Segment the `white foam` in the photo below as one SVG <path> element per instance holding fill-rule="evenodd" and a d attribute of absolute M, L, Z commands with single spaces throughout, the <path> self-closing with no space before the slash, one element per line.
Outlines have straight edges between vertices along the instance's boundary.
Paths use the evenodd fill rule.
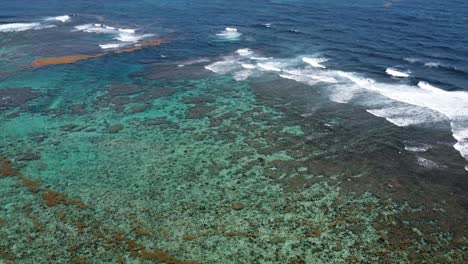
<path fill-rule="evenodd" d="M 264 57 L 256 57 L 254 56 L 249 58 L 252 60 L 258 60 L 262 61 L 272 59 L 270 56 L 270 58 Z"/>
<path fill-rule="evenodd" d="M 40 23 L 12 23 L 8 24 L 1 24 L 0 27 L 0 32 L 18 32 L 30 30 L 37 30 L 42 29 L 56 27 L 53 25 L 43 25 Z"/>
<path fill-rule="evenodd" d="M 74 27 L 76 31 L 81 31 L 90 33 L 109 34 L 114 34 L 118 31 L 116 28 L 102 24 L 85 24 L 83 25 L 79 25 Z"/>
<path fill-rule="evenodd" d="M 270 23 L 269 23 L 262 24 L 266 27 L 269 28 L 273 25 Z"/>
<path fill-rule="evenodd" d="M 118 41 L 128 43 L 126 44 L 120 44 L 116 43 L 104 44 L 98 45 L 104 49 L 108 49 L 120 47 L 127 45 L 131 43 L 136 43 L 142 40 L 142 39 L 154 36 L 153 34 L 136 34 L 137 30 L 135 29 L 121 28 L 117 28 L 109 26 L 102 24 L 86 24 L 82 25 L 74 26 L 74 31 L 80 31 L 90 33 L 102 34 L 106 34 L 115 35 L 114 39 Z"/>
<path fill-rule="evenodd" d="M 246 69 L 255 69 L 256 67 L 255 65 L 246 63 L 242 63 L 241 66 Z"/>
<path fill-rule="evenodd" d="M 419 165 L 428 169 L 439 169 L 443 167 L 439 165 L 439 164 L 433 161 L 422 157 L 418 157 L 417 160 L 417 162 Z"/>
<path fill-rule="evenodd" d="M 442 64 L 438 62 L 428 62 L 424 63 L 424 66 L 431 68 L 436 68 L 441 66 Z"/>
<path fill-rule="evenodd" d="M 235 72 L 233 76 L 234 80 L 238 81 L 242 81 L 245 80 L 253 74 L 253 72 L 248 70 L 245 70 L 241 71 Z"/>
<path fill-rule="evenodd" d="M 405 146 L 405 150 L 412 152 L 425 152 L 431 148 L 430 146 L 426 145 L 422 145 L 418 146 Z"/>
<path fill-rule="evenodd" d="M 281 66 L 277 63 L 271 62 L 266 62 L 264 63 L 257 63 L 257 66 L 261 69 L 267 71 L 271 71 L 278 72 L 282 71 L 281 68 L 278 67 Z"/>
<path fill-rule="evenodd" d="M 210 64 L 205 68 L 218 73 L 232 73 L 236 79 L 243 79 L 251 73 L 260 74 L 264 72 L 275 73 L 280 77 L 290 79 L 310 85 L 321 84 L 320 88 L 325 89 L 330 93 L 330 100 L 341 103 L 353 103 L 366 107 L 367 111 L 376 116 L 381 117 L 398 126 L 422 125 L 428 127 L 438 126 L 450 123 L 453 136 L 458 142 L 453 146 L 464 157 L 468 160 L 468 92 L 460 91 L 446 91 L 423 81 L 419 82 L 417 86 L 413 85 L 394 83 L 381 83 L 369 78 L 363 77 L 356 73 L 325 69 L 325 65 L 319 64 L 327 60 L 323 58 L 308 57 L 285 59 L 262 58 L 255 66 L 252 61 L 261 58 L 254 55 L 248 58 L 239 55 L 226 58 L 222 61 Z M 314 67 L 304 66 L 301 62 L 302 61 Z M 422 149 L 408 149 L 415 151 L 422 151 Z"/>
<path fill-rule="evenodd" d="M 124 31 L 121 31 L 117 37 L 115 37 L 115 39 L 123 42 L 130 42 L 134 43 L 146 38 L 154 36 L 153 34 L 146 34 L 138 35 L 134 33 L 128 33 Z"/>
<path fill-rule="evenodd" d="M 460 121 L 456 122 L 451 122 L 451 125 L 453 136 L 457 141 L 457 142 L 454 146 L 455 149 L 460 152 L 460 153 L 464 158 L 468 159 L 468 120 L 465 120 L 461 122 Z"/>
<path fill-rule="evenodd" d="M 59 21 L 64 23 L 70 21 L 71 19 L 72 18 L 68 15 L 61 15 L 63 16 L 49 17 L 44 20 L 49 21 Z"/>
<path fill-rule="evenodd" d="M 331 100 L 338 103 L 347 103 L 351 101 L 354 97 L 355 95 L 358 90 L 354 87 L 336 87 L 332 92 L 329 97 L 330 99 Z"/>
<path fill-rule="evenodd" d="M 227 40 L 235 40 L 239 39 L 239 38 L 242 34 L 235 28 L 230 27 L 226 27 L 225 30 L 215 35 L 217 35 L 217 36 Z"/>
<path fill-rule="evenodd" d="M 416 58 L 404 58 L 404 60 L 410 62 L 411 63 L 415 63 L 420 61 L 420 59 Z"/>
<path fill-rule="evenodd" d="M 178 67 L 182 67 L 195 64 L 207 62 L 210 62 L 210 59 L 206 58 L 199 58 L 195 59 L 189 60 L 179 64 Z"/>
<path fill-rule="evenodd" d="M 287 69 L 283 71 L 286 72 L 282 74 L 279 76 L 283 78 L 292 79 L 300 82 L 304 82 L 309 84 L 312 85 L 319 82 L 328 83 L 338 83 L 338 81 L 330 72 L 324 71 L 318 71 L 314 69 L 313 70 L 309 69 Z"/>
<path fill-rule="evenodd" d="M 404 72 L 396 70 L 398 69 L 392 68 L 387 68 L 386 71 L 387 74 L 394 77 L 404 78 L 408 78 L 410 76 L 409 73 L 410 72 Z"/>
<path fill-rule="evenodd" d="M 370 109 L 366 111 L 378 117 L 384 118 L 388 121 L 398 126 L 403 127 L 413 125 L 426 124 L 434 122 L 439 122 L 443 120 L 443 117 L 437 114 L 427 110 L 423 108 L 417 108 L 410 106 L 390 106 L 385 108 L 377 109 Z"/>
<path fill-rule="evenodd" d="M 253 54 L 253 51 L 247 48 L 242 48 L 244 49 L 239 49 L 235 52 L 241 56 L 248 56 Z"/>
<path fill-rule="evenodd" d="M 322 63 L 328 61 L 328 59 L 324 58 L 317 58 L 307 57 L 303 57 L 302 60 L 304 62 L 311 65 L 312 66 L 318 68 L 327 68 L 320 63 Z"/>
<path fill-rule="evenodd" d="M 420 87 L 420 88 L 428 91 L 431 92 L 438 93 L 443 92 L 445 91 L 441 89 L 431 85 L 427 82 L 423 81 L 419 81 L 421 82 L 418 82 L 418 87 Z"/>
<path fill-rule="evenodd" d="M 124 46 L 126 46 L 126 44 L 118 43 L 112 43 L 108 44 L 100 44 L 99 47 L 103 49 L 113 49 L 120 48 Z"/>
<path fill-rule="evenodd" d="M 206 69 L 219 74 L 224 74 L 229 73 L 237 69 L 239 69 L 239 66 L 237 61 L 233 59 L 226 59 L 226 60 L 215 62 L 204 67 L 206 68 Z"/>

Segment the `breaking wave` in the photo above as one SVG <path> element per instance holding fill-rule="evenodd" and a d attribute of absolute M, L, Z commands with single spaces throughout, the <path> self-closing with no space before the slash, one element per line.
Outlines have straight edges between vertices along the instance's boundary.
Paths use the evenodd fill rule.
<path fill-rule="evenodd" d="M 362 76 L 357 73 L 326 69 L 322 63 L 328 59 L 313 57 L 302 57 L 287 59 L 279 59 L 263 57 L 249 50 L 249 56 L 238 52 L 206 66 L 208 70 L 221 74 L 231 74 L 237 80 L 241 80 L 267 72 L 271 74 L 275 74 L 280 77 L 293 80 L 310 85 L 320 84 L 320 88 L 325 86 L 330 93 L 329 98 L 335 102 L 359 104 L 367 108 L 367 112 L 375 116 L 383 118 L 398 126 L 429 126 L 442 122 L 450 123 L 453 136 L 458 142 L 453 146 L 464 158 L 468 159 L 468 92 L 456 91 L 447 91 L 432 85 L 425 81 L 420 81 L 416 86 L 407 84 L 379 82 Z M 391 72 L 390 76 L 406 77 L 405 72 Z M 263 60 L 254 60 L 259 57 Z"/>

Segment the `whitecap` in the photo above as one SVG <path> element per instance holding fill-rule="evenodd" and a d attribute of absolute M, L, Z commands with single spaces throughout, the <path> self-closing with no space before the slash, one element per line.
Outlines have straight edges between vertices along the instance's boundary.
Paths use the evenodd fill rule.
<path fill-rule="evenodd" d="M 406 72 L 400 71 L 394 68 L 387 68 L 386 71 L 387 74 L 394 77 L 404 78 L 408 78 L 410 76 L 408 71 Z"/>
<path fill-rule="evenodd" d="M 241 66 L 246 69 L 255 69 L 256 67 L 255 65 L 246 63 L 242 63 Z"/>
<path fill-rule="evenodd" d="M 74 27 L 75 29 L 75 31 L 81 31 L 91 33 L 100 33 L 115 34 L 117 30 L 116 28 L 102 24 L 82 24 L 84 25 L 79 25 Z"/>
<path fill-rule="evenodd" d="M 111 43 L 109 44 L 100 44 L 99 47 L 103 49 L 113 49 L 120 48 L 126 45 L 127 44 L 117 43 Z"/>
<path fill-rule="evenodd" d="M 40 23 L 12 23 L 8 24 L 1 24 L 0 27 L 0 32 L 18 32 L 30 30 L 37 30 L 42 29 L 56 27 L 53 25 L 43 25 Z"/>
<path fill-rule="evenodd" d="M 239 55 L 242 56 L 248 56 L 253 54 L 253 51 L 247 48 L 242 48 L 244 49 L 239 49 L 235 52 Z"/>
<path fill-rule="evenodd" d="M 182 63 L 178 64 L 178 67 L 182 67 L 195 64 L 207 62 L 210 62 L 210 59 L 206 58 L 196 58 L 198 59 L 194 59 L 186 61 Z"/>
<path fill-rule="evenodd" d="M 233 76 L 234 80 L 238 81 L 242 81 L 245 80 L 253 74 L 251 71 L 247 70 L 245 70 L 241 71 L 235 72 Z"/>
<path fill-rule="evenodd" d="M 427 110 L 423 108 L 417 108 L 410 106 L 389 106 L 384 108 L 378 109 L 368 109 L 367 111 L 375 116 L 384 118 L 388 121 L 398 126 L 403 127 L 412 125 L 425 124 L 435 122 L 439 122 L 443 120 L 443 116 L 437 115 L 439 114 Z"/>
<path fill-rule="evenodd" d="M 419 165 L 428 169 L 439 169 L 444 167 L 442 166 L 441 166 L 437 163 L 431 160 L 421 157 L 417 157 L 417 162 Z"/>
<path fill-rule="evenodd" d="M 68 15 L 61 15 L 63 16 L 49 17 L 44 20 L 49 21 L 59 21 L 64 23 L 70 21 L 71 19 L 72 18 Z"/>
<path fill-rule="evenodd" d="M 124 42 L 137 42 L 145 38 L 151 37 L 155 35 L 152 34 L 146 34 L 138 35 L 134 33 L 128 33 L 124 31 L 123 31 L 114 39 Z"/>
<path fill-rule="evenodd" d="M 219 37 L 223 38 L 227 40 L 235 40 L 239 39 L 239 38 L 242 34 L 235 28 L 230 27 L 226 27 L 225 30 L 217 34 L 215 34 Z"/>
<path fill-rule="evenodd" d="M 442 64 L 439 62 L 428 62 L 424 63 L 424 66 L 431 68 L 437 68 L 441 66 Z"/>
<path fill-rule="evenodd" d="M 279 68 L 280 65 L 276 63 L 272 62 L 267 62 L 265 63 L 258 63 L 257 66 L 263 70 L 267 71 L 271 71 L 278 72 L 282 71 L 281 68 Z"/>
<path fill-rule="evenodd" d="M 80 25 L 74 27 L 74 31 L 80 31 L 90 33 L 104 34 L 108 34 L 115 35 L 114 39 L 122 42 L 135 43 L 141 41 L 141 40 L 155 35 L 151 34 L 136 34 L 136 29 L 121 28 L 117 28 L 109 26 L 102 24 L 86 24 Z"/>
<path fill-rule="evenodd" d="M 258 60 L 262 61 L 272 59 L 271 57 L 267 58 L 269 57 L 253 57 L 255 56 L 249 58 L 252 60 Z"/>
<path fill-rule="evenodd" d="M 239 68 L 238 62 L 234 60 L 230 59 L 226 59 L 226 60 L 215 62 L 204 67 L 206 68 L 206 69 L 219 74 L 225 74 L 233 71 Z"/>
<path fill-rule="evenodd" d="M 328 61 L 328 59 L 324 58 L 316 58 L 308 57 L 304 57 L 303 56 L 302 61 L 314 67 L 319 68 L 327 68 L 320 63 L 322 63 Z"/>
<path fill-rule="evenodd" d="M 276 73 L 279 77 L 293 80 L 310 85 L 322 84 L 318 88 L 325 89 L 330 93 L 330 100 L 337 102 L 358 104 L 365 108 L 369 114 L 381 117 L 398 126 L 418 126 L 431 127 L 435 126 L 442 127 L 450 123 L 452 133 L 457 142 L 454 147 L 462 156 L 468 159 L 468 92 L 462 91 L 447 91 L 423 81 L 415 85 L 395 83 L 383 83 L 361 76 L 357 73 L 326 69 L 320 64 L 324 59 L 304 57 L 285 59 L 262 58 L 255 65 L 251 62 L 260 57 L 252 56 L 248 58 L 241 56 L 232 56 L 222 61 L 211 64 L 205 68 L 218 73 L 232 73 L 238 79 L 249 75 L 241 70 L 249 70 L 258 74 L 262 72 Z M 301 60 L 314 68 L 302 65 Z M 412 149 L 407 150 L 422 151 L 422 149 Z"/>
<path fill-rule="evenodd" d="M 415 63 L 420 61 L 421 60 L 417 58 L 413 58 L 409 57 L 408 58 L 404 58 L 405 61 L 407 61 L 411 63 Z"/>
<path fill-rule="evenodd" d="M 425 152 L 431 148 L 431 146 L 427 145 L 420 145 L 416 146 L 405 146 L 405 150 L 412 152 Z"/>

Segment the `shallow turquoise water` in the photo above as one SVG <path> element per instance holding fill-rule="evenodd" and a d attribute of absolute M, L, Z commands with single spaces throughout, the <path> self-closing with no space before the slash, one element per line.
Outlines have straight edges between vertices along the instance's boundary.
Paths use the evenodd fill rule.
<path fill-rule="evenodd" d="M 6 11 L 0 11 L 1 24 L 36 23 L 51 28 L 29 28 L 23 31 L 0 30 L 0 250 L 0 263 L 422 263 L 464 263 L 468 254 L 466 177 L 465 136 L 466 61 L 461 9 L 456 3 L 442 7 L 430 2 L 415 13 L 413 3 L 395 1 L 388 7 L 368 1 L 359 3 L 286 1 L 226 3 L 222 1 L 200 3 L 183 1 L 119 3 L 110 6 L 102 2 L 50 3 L 50 7 L 31 3 L 26 11 L 18 7 L 30 2 L 8 3 Z M 39 58 L 80 54 L 96 55 L 105 52 L 104 56 L 68 64 L 33 67 L 30 63 Z M 161 38 L 168 39 L 165 43 L 122 54 L 98 47 L 103 44 L 118 44 L 120 50 Z M 388 76 L 384 70 L 391 68 L 411 75 L 407 77 Z M 352 16 L 364 10 L 380 14 L 377 18 Z M 64 22 L 46 17 L 77 13 Z M 138 41 L 121 41 L 116 38 L 135 38 L 151 33 Z M 425 24 L 414 36 L 412 29 Z M 75 27 L 91 24 L 85 31 Z M 401 43 L 391 42 L 400 36 Z"/>

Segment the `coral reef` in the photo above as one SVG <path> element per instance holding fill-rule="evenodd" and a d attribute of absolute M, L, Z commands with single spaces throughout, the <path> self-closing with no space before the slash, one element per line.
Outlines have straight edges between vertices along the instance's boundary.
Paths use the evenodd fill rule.
<path fill-rule="evenodd" d="M 305 101 L 316 96 L 291 98 L 288 91 L 311 92 L 307 87 L 297 87 L 286 81 L 266 83 L 237 82 L 226 76 L 174 80 L 172 76 L 179 66 L 158 73 L 160 80 L 148 80 L 145 76 L 156 74 L 153 66 L 124 78 L 93 83 L 94 90 L 70 89 L 75 95 L 59 94 L 54 107 L 62 115 L 46 115 L 41 104 L 1 123 L 0 151 L 6 158 L 1 159 L 0 218 L 0 259 L 7 263 L 318 263 L 462 263 L 467 261 L 467 215 L 463 208 L 464 194 L 454 187 L 460 181 L 458 171 L 423 173 L 394 138 L 396 130 L 383 141 L 374 134 L 386 135 L 391 129 L 378 119 L 365 120 L 366 111 L 352 111 L 345 105 L 328 105 L 304 115 L 313 102 Z M 372 127 L 368 134 L 360 134 L 355 131 L 366 131 L 362 126 Z M 61 82 L 48 81 L 47 86 L 62 86 Z M 184 66 L 187 75 L 201 76 L 189 69 Z M 118 124 L 115 134 L 109 134 L 109 128 Z"/>
<path fill-rule="evenodd" d="M 33 91 L 31 88 L 3 88 L 5 89 L 0 89 L 0 108 L 14 107 L 22 105 L 27 102 L 39 97 L 43 95 L 42 94 L 38 92 Z"/>

